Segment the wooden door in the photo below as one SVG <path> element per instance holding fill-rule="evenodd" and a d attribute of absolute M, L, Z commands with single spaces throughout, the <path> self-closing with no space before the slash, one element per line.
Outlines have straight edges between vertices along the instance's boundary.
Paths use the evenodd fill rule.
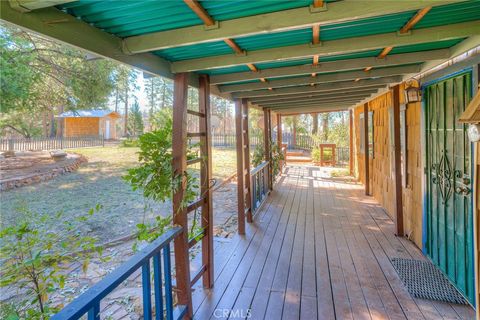
<path fill-rule="evenodd" d="M 426 224 L 427 232 L 426 247 L 427 255 L 448 277 L 472 304 L 474 299 L 473 223 L 472 206 L 472 181 L 471 146 L 466 135 L 465 126 L 456 121 L 470 101 L 471 95 L 471 72 L 463 72 L 425 87 L 426 115 L 426 173 L 427 201 Z"/>

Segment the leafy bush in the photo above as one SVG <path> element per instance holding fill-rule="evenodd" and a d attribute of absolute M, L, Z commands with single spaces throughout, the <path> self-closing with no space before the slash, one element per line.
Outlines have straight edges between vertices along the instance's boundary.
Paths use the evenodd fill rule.
<path fill-rule="evenodd" d="M 316 162 L 320 162 L 321 160 L 321 152 L 319 147 L 314 147 L 311 152 L 311 156 L 313 161 Z"/>
<path fill-rule="evenodd" d="M 195 200 L 197 196 L 196 191 L 199 187 L 197 178 L 187 171 L 177 174 L 174 173 L 173 165 L 172 142 L 172 128 L 173 122 L 171 116 L 162 118 L 163 126 L 158 130 L 146 133 L 139 137 L 138 144 L 140 148 L 139 157 L 140 166 L 130 169 L 124 179 L 132 186 L 133 190 L 142 190 L 145 198 L 160 202 L 164 202 L 168 200 L 172 201 L 174 193 L 182 187 L 182 183 L 185 183 L 185 192 L 180 207 L 184 209 L 187 205 Z M 138 234 L 137 235 L 138 240 L 143 240 L 149 242 L 153 241 L 165 232 L 172 224 L 172 216 L 163 217 L 157 216 L 155 222 L 152 224 L 141 223 L 137 225 Z M 196 157 L 194 150 L 195 145 L 187 144 L 187 160 Z"/>
<path fill-rule="evenodd" d="M 285 160 L 284 154 L 283 153 L 280 147 L 277 143 L 272 143 L 272 156 L 273 176 L 275 177 L 279 174 L 281 169 L 280 166 L 280 162 Z"/>
<path fill-rule="evenodd" d="M 262 144 L 258 144 L 254 150 L 251 161 L 254 168 L 255 167 L 256 167 L 262 163 L 265 159 L 265 150 L 263 145 Z"/>
<path fill-rule="evenodd" d="M 138 147 L 139 143 L 138 144 L 138 139 L 128 138 L 126 139 L 121 141 L 121 147 Z"/>
<path fill-rule="evenodd" d="M 47 319 L 60 309 L 63 305 L 53 305 L 50 299 L 50 294 L 64 287 L 66 276 L 69 266 L 73 262 L 81 262 L 84 273 L 87 269 L 90 259 L 95 255 L 102 255 L 102 247 L 95 247 L 96 239 L 92 237 L 80 235 L 77 227 L 78 223 L 85 223 L 91 215 L 100 210 L 101 206 L 97 205 L 96 209 L 90 209 L 88 213 L 75 219 L 63 219 L 63 211 L 52 215 L 39 215 L 24 208 L 19 211 L 21 217 L 15 225 L 4 228 L 0 231 L 1 246 L 0 251 L 0 257 L 2 261 L 0 287 L 18 288 L 21 292 L 19 303 L 3 305 L 0 311 L 0 318 L 5 319 Z M 48 228 L 53 225 L 57 225 L 60 229 L 53 231 Z"/>

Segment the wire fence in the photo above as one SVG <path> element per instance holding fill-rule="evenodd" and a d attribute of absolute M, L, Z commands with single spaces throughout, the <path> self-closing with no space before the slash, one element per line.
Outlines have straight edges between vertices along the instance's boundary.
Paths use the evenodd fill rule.
<path fill-rule="evenodd" d="M 40 137 L 30 138 L 10 138 L 8 139 L 0 138 L 0 151 L 33 151 L 50 150 L 61 149 L 78 148 L 100 146 L 104 146 L 104 140 L 103 136 L 82 136 L 78 137 L 58 137 L 44 138 Z"/>

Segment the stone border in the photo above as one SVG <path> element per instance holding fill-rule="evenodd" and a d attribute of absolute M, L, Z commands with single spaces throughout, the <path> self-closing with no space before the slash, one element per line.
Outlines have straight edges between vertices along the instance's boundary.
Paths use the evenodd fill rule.
<path fill-rule="evenodd" d="M 88 161 L 83 155 L 73 153 L 68 153 L 78 157 L 71 159 L 67 159 L 65 165 L 53 168 L 51 170 L 44 172 L 34 173 L 27 175 L 15 178 L 0 181 L 0 192 L 2 192 L 13 189 L 42 182 L 48 181 L 58 176 L 71 172 L 76 171 L 81 164 Z"/>

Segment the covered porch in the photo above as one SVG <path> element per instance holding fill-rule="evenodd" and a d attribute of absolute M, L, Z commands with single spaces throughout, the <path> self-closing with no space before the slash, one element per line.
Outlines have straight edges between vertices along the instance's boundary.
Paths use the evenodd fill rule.
<path fill-rule="evenodd" d="M 404 237 L 406 228 L 415 228 L 415 223 L 403 226 L 414 210 L 405 210 L 403 191 L 420 199 L 425 191 L 421 117 L 422 101 L 407 101 L 402 97 L 409 87 L 418 87 L 418 82 L 406 84 L 411 78 L 454 63 L 457 57 L 468 53 L 471 91 L 467 90 L 460 108 L 464 108 L 478 84 L 478 48 L 480 44 L 480 5 L 474 1 L 382 1 L 372 6 L 370 1 L 315 1 L 242 2 L 188 1 L 115 2 L 14 0 L 1 2 L 2 20 L 84 49 L 98 57 L 111 59 L 137 67 L 152 76 L 163 76 L 174 80 L 173 113 L 173 178 L 180 180 L 180 187 L 173 192 L 173 227 L 55 315 L 53 320 L 78 319 L 87 313 L 90 320 L 102 319 L 102 300 L 133 274 L 142 274 L 142 319 L 184 319 L 237 318 L 268 319 L 473 319 L 475 315 L 472 307 L 411 298 L 391 262 L 393 258 L 428 260 L 419 249 L 423 243 L 421 226 L 414 235 L 417 246 Z M 282 116 L 350 110 L 350 180 L 336 179 L 324 175 L 319 167 L 287 165 L 278 177 L 273 175 L 272 144 L 276 118 L 277 143 L 281 145 Z M 238 235 L 228 242 L 213 241 L 210 93 L 235 101 L 237 162 L 237 187 Z M 248 108 L 263 110 L 265 161 L 252 171 L 250 161 Z M 420 132 L 410 140 L 416 143 L 408 156 L 414 171 L 404 171 L 406 154 L 401 151 L 401 104 L 411 104 L 412 121 L 410 129 Z M 183 203 L 187 181 L 184 175 L 190 165 L 200 165 L 200 196 L 192 203 Z M 201 232 L 192 236 L 189 232 L 189 214 L 201 210 Z M 472 306 L 479 295 L 478 279 L 474 290 L 473 266 L 469 270 L 468 293 Z M 187 142 L 192 138 L 201 142 L 197 158 L 187 158 Z M 194 109 L 187 108 L 190 88 L 198 89 L 198 106 Z M 187 132 L 187 117 L 198 120 L 198 132 Z M 415 218 L 422 218 L 424 199 L 415 204 Z M 201 255 L 191 259 L 191 248 L 201 244 Z M 476 173 L 473 169 L 465 167 L 465 180 Z M 471 238 L 472 259 L 478 259 L 477 250 Z M 402 185 L 402 176 L 409 177 L 411 184 Z M 381 95 L 384 102 L 370 103 Z M 471 198 L 463 204 L 480 201 Z M 377 202 L 380 193 L 387 195 Z"/>

